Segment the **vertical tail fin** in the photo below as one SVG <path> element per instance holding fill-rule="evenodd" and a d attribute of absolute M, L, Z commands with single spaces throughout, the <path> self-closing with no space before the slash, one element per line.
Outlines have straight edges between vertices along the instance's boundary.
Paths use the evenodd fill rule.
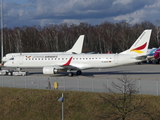
<path fill-rule="evenodd" d="M 143 55 L 147 55 L 147 52 L 149 43 L 152 30 L 148 29 L 150 30 L 144 30 L 144 31 L 135 42 L 130 48 L 130 49 L 127 50 L 120 53 L 121 54 L 132 54 Z"/>
<path fill-rule="evenodd" d="M 83 43 L 84 39 L 84 35 L 81 35 L 78 39 L 74 45 L 70 50 L 69 50 L 65 52 L 76 53 L 78 54 L 82 52 Z"/>

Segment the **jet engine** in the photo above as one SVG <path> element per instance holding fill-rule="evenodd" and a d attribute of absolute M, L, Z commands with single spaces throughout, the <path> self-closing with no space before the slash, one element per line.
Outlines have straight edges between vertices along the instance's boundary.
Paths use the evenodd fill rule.
<path fill-rule="evenodd" d="M 43 67 L 43 74 L 56 74 L 60 72 L 62 72 L 65 71 L 60 68 L 56 68 L 52 66 L 45 66 L 47 67 Z"/>

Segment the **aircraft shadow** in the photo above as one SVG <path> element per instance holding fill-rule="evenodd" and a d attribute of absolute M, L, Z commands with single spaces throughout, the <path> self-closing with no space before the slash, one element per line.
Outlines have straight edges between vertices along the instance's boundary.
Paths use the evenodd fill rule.
<path fill-rule="evenodd" d="M 160 74 L 160 72 L 131 72 L 117 71 L 110 71 L 108 72 L 83 72 L 82 76 L 88 76 L 101 75 L 109 74 L 112 75 L 122 75 L 126 74 L 131 75 L 137 75 L 135 74 L 139 75 L 144 74 L 149 74 L 153 75 L 156 74 Z"/>
<path fill-rule="evenodd" d="M 95 75 L 107 75 L 105 74 L 114 75 L 125 75 L 126 74 L 130 75 L 134 75 L 138 74 L 136 75 L 146 74 L 155 75 L 156 74 L 160 74 L 160 72 L 131 72 L 117 71 L 109 71 L 105 72 L 83 72 L 82 75 L 78 75 L 80 76 L 89 76 L 87 77 L 92 76 L 93 77 Z M 48 76 L 54 77 L 67 76 L 69 75 L 65 72 L 61 73 L 59 73 L 54 75 L 50 75 Z M 27 74 L 29 75 L 43 75 L 43 73 L 41 72 L 34 72 L 32 73 Z M 75 76 L 75 72 L 73 77 L 76 76 L 77 76 L 76 74 Z"/>

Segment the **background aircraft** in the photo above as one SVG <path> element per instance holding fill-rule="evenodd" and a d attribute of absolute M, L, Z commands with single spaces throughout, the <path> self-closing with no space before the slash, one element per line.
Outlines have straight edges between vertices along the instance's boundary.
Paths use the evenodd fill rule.
<path fill-rule="evenodd" d="M 155 60 L 154 57 L 155 51 L 158 49 L 156 48 L 151 48 L 153 49 L 148 49 L 147 52 L 147 56 L 146 61 L 147 63 L 151 63 Z"/>
<path fill-rule="evenodd" d="M 160 48 L 151 48 L 153 49 L 148 49 L 147 60 L 148 63 L 154 63 L 159 64 L 160 62 Z"/>
<path fill-rule="evenodd" d="M 156 64 L 159 64 L 160 62 L 160 48 L 159 48 L 155 50 L 154 57 L 155 60 L 154 60 Z"/>
<path fill-rule="evenodd" d="M 33 55 L 27 56 L 23 55 L 14 57 L 13 59 L 8 61 L 5 63 L 4 64 L 5 67 L 13 67 L 18 68 L 16 67 L 27 68 L 42 68 L 43 70 L 43 74 L 54 74 L 64 71 L 68 72 L 69 77 L 70 76 L 73 76 L 73 72 L 70 71 L 76 70 L 76 74 L 78 75 L 82 74 L 82 71 L 80 71 L 86 69 L 99 68 L 97 69 L 102 68 L 114 67 L 129 64 L 139 62 L 145 60 L 147 56 L 147 52 L 150 39 L 151 31 L 153 30 L 145 30 L 135 42 L 128 50 L 124 51 L 119 54 L 66 54 L 46 55 Z"/>
<path fill-rule="evenodd" d="M 10 59 L 13 58 L 18 55 L 39 55 L 52 54 L 50 55 L 55 54 L 78 54 L 82 53 L 82 49 L 84 40 L 84 35 L 80 35 L 80 36 L 76 42 L 71 49 L 65 52 L 36 52 L 22 53 L 9 53 L 5 55 L 2 59 L 2 64 L 3 64 Z"/>

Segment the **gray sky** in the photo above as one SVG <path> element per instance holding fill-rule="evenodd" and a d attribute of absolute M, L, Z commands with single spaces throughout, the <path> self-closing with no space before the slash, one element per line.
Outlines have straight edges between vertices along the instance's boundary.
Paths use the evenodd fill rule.
<path fill-rule="evenodd" d="M 71 23 L 78 24 L 81 22 L 86 22 L 93 25 L 100 24 L 105 21 L 109 21 L 115 23 L 115 22 L 126 21 L 131 24 L 139 23 L 143 21 L 149 21 L 155 24 L 157 20 L 160 20 L 160 0 L 3 0 L 4 6 L 4 23 L 5 27 L 13 27 L 30 26 L 37 25 L 44 26 L 48 24 L 58 24 L 66 22 L 67 23 Z"/>

